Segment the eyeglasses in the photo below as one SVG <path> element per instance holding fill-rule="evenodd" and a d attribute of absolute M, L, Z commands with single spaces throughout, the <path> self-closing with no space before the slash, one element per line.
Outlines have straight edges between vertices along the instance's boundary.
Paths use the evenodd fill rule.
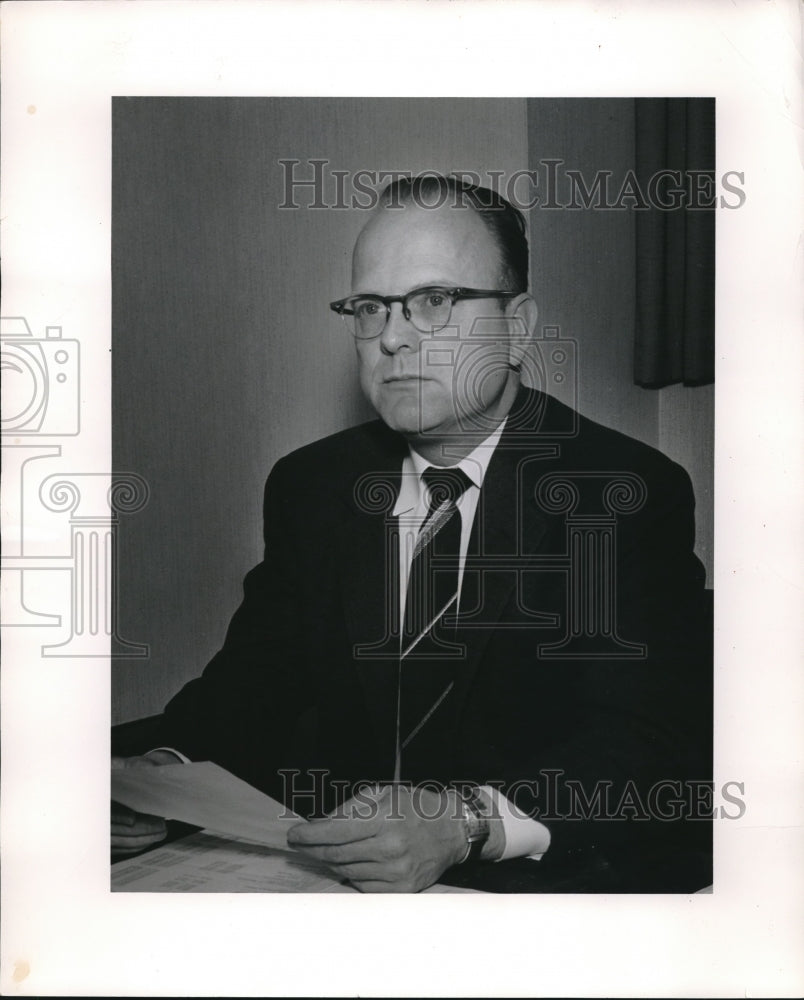
<path fill-rule="evenodd" d="M 341 316 L 350 334 L 359 340 L 373 339 L 382 333 L 390 316 L 391 304 L 401 302 L 403 315 L 419 332 L 427 334 L 434 333 L 444 328 L 449 322 L 454 303 L 461 300 L 491 298 L 504 299 L 513 298 L 519 293 L 508 291 L 478 289 L 458 287 L 427 286 L 412 290 L 403 296 L 383 296 L 372 294 L 353 295 L 331 303 L 330 308 Z"/>

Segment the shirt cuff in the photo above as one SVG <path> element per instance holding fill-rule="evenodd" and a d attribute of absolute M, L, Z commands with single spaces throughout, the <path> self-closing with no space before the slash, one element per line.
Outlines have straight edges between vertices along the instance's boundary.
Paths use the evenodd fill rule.
<path fill-rule="evenodd" d="M 190 759 L 176 749 L 169 747 L 157 747 L 150 750 L 143 755 L 147 757 L 150 754 L 159 751 L 164 751 L 175 755 L 181 763 L 187 764 L 191 763 Z"/>
<path fill-rule="evenodd" d="M 526 857 L 533 860 L 540 860 L 549 848 L 551 839 L 550 831 L 542 824 L 523 813 L 508 799 L 497 790 L 489 786 L 480 786 L 480 790 L 490 799 L 494 807 L 495 814 L 501 818 L 505 840 L 505 849 L 498 861 L 521 857 Z"/>

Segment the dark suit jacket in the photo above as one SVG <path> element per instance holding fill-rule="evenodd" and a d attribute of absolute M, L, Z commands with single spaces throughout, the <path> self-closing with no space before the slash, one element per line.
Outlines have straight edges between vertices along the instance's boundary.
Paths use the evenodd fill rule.
<path fill-rule="evenodd" d="M 687 473 L 657 451 L 582 417 L 541 393 L 522 390 L 488 469 L 475 520 L 461 599 L 462 621 L 454 638 L 465 647 L 443 715 L 404 778 L 490 782 L 551 829 L 550 864 L 573 858 L 626 858 L 647 845 L 686 843 L 692 824 L 675 821 L 690 810 L 667 802 L 700 794 L 669 782 L 701 782 L 711 776 L 711 664 L 702 613 L 704 571 L 694 555 L 694 502 Z M 296 811 L 329 810 L 354 782 L 392 778 L 396 668 L 387 634 L 388 578 L 393 576 L 392 510 L 407 445 L 378 420 L 308 445 L 277 462 L 265 490 L 265 558 L 246 578 L 244 600 L 231 622 L 224 645 L 200 677 L 187 685 L 166 707 L 164 739 L 194 759 L 212 759 L 279 799 L 293 790 Z"/>

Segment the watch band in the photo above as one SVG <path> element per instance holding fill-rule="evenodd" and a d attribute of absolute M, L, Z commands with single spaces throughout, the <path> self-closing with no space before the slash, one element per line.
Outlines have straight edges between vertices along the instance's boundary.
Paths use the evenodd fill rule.
<path fill-rule="evenodd" d="M 489 836 L 489 819 L 484 810 L 483 804 L 475 788 L 461 789 L 457 793 L 460 799 L 466 829 L 467 851 L 460 863 L 471 863 L 479 860 L 483 848 Z"/>

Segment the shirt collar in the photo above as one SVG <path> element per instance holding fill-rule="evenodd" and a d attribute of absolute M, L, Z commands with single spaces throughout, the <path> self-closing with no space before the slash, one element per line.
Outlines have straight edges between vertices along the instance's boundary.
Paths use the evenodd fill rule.
<path fill-rule="evenodd" d="M 421 493 L 421 475 L 432 464 L 409 446 L 409 452 L 403 461 L 400 490 L 391 516 L 398 516 L 414 509 L 419 504 Z M 478 445 L 471 453 L 454 465 L 446 468 L 459 468 L 464 471 L 474 486 L 479 489 L 482 485 L 493 453 L 499 441 L 505 426 L 507 418 L 505 418 L 490 436 Z"/>

